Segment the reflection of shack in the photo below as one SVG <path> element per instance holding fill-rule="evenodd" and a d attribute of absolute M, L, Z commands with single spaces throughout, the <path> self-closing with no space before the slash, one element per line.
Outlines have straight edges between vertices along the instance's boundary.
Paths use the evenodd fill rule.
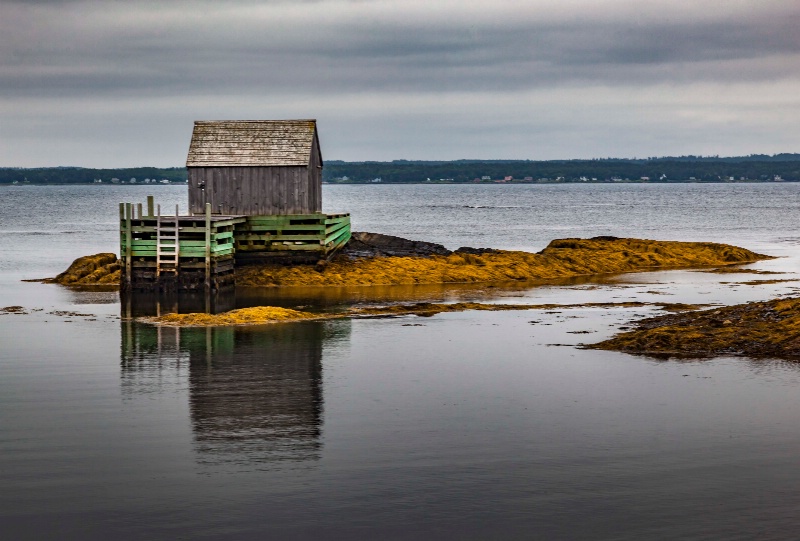
<path fill-rule="evenodd" d="M 324 341 L 338 334 L 349 332 L 349 322 L 341 321 L 231 328 L 181 329 L 177 341 L 178 347 L 165 348 L 164 333 L 176 330 L 128 323 L 123 324 L 123 377 L 132 389 L 133 372 L 143 381 L 154 381 L 154 370 L 163 371 L 165 366 L 175 363 L 163 358 L 156 360 L 158 350 L 174 359 L 188 356 L 190 413 L 196 448 L 200 461 L 209 464 L 316 460 L 319 456 L 323 401 L 321 360 Z M 158 333 L 162 333 L 162 345 L 158 346 Z M 149 347 L 150 353 L 142 353 L 141 347 Z M 133 332 L 125 331 L 129 325 Z"/>
<path fill-rule="evenodd" d="M 249 329 L 236 329 L 234 341 L 213 345 L 211 349 L 190 348 L 190 409 L 197 448 L 206 461 L 225 461 L 229 458 L 248 461 L 304 460 L 317 457 L 322 416 L 321 358 L 324 326 L 320 324 L 280 324 L 256 331 Z M 231 329 L 213 329 L 218 332 Z"/>

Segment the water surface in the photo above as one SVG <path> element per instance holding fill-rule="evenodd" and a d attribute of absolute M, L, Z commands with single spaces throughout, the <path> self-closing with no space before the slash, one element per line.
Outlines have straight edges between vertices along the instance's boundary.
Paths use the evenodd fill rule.
<path fill-rule="evenodd" d="M 654 308 L 579 308 L 544 311 L 478 312 L 210 329 L 160 329 L 119 319 L 124 310 L 115 292 L 80 292 L 18 280 L 54 275 L 80 254 L 117 250 L 117 202 L 144 200 L 147 187 L 28 187 L 2 188 L 5 203 L 0 222 L 0 306 L 23 305 L 28 313 L 0 315 L 0 524 L 9 539 L 128 539 L 376 538 L 598 538 L 787 539 L 795 536 L 800 495 L 796 451 L 800 446 L 800 366 L 786 361 L 725 358 L 701 361 L 663 361 L 575 347 L 610 336 L 625 322 L 654 312 Z M 800 186 L 792 184 L 691 185 L 481 186 L 325 186 L 326 211 L 352 211 L 354 228 L 440 242 L 452 249 L 463 245 L 540 250 L 553 238 L 602 235 L 727 242 L 782 257 L 750 266 L 787 273 L 775 278 L 798 279 L 796 216 Z M 795 293 L 800 281 L 754 286 L 740 284 L 755 276 L 666 271 L 526 288 L 345 288 L 323 292 L 308 287 L 284 293 L 241 290 L 219 308 L 268 303 L 328 310 L 353 302 L 389 302 L 405 296 L 426 300 L 577 304 L 626 300 L 731 304 Z M 165 209 L 186 201 L 185 187 L 149 187 Z M 169 309 L 155 300 L 140 303 L 138 310 Z"/>

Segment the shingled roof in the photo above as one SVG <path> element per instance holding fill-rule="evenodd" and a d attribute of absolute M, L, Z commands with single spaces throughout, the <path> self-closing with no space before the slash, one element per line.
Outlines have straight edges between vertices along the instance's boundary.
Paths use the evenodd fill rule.
<path fill-rule="evenodd" d="M 195 121 L 193 132 L 186 164 L 189 167 L 258 166 L 308 166 L 316 135 L 316 120 L 259 120 L 237 121 Z M 320 154 L 318 163 L 322 164 L 322 159 Z M 318 142 L 316 148 L 319 153 Z"/>

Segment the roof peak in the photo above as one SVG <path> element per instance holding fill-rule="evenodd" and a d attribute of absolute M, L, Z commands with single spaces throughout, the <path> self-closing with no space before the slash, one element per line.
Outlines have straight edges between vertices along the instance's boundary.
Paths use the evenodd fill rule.
<path fill-rule="evenodd" d="M 252 166 L 309 166 L 311 159 L 311 153 L 315 151 L 318 164 L 322 162 L 317 133 L 316 120 L 257 120 L 195 121 L 187 161 L 187 167 Z"/>
<path fill-rule="evenodd" d="M 267 120 L 199 120 L 195 121 L 195 124 L 211 124 L 234 123 L 310 123 L 308 122 L 316 123 L 316 119 L 271 119 Z"/>

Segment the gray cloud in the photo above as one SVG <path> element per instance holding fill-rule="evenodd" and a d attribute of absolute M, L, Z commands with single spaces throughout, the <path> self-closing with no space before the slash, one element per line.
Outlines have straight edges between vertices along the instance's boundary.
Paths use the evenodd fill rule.
<path fill-rule="evenodd" d="M 326 15 L 342 8 L 342 4 L 320 2 L 302 19 L 293 9 L 288 16 L 259 9 L 251 13 L 246 4 L 221 22 L 212 13 L 206 20 L 201 7 L 196 17 L 184 17 L 185 10 L 151 8 L 141 16 L 131 18 L 130 2 L 109 9 L 74 2 L 66 20 L 59 20 L 60 4 L 45 9 L 41 15 L 22 4 L 0 38 L 4 53 L 0 81 L 4 95 L 32 95 L 53 96 L 150 92 L 160 95 L 182 92 L 230 91 L 232 85 L 256 85 L 263 90 L 303 90 L 324 82 L 327 91 L 349 91 L 393 89 L 428 91 L 457 89 L 490 90 L 529 88 L 581 81 L 609 84 L 646 78 L 648 83 L 670 80 L 729 80 L 796 77 L 800 56 L 800 9 L 788 9 L 730 20 L 630 21 L 622 14 L 616 20 L 540 20 L 534 11 L 500 25 L 492 19 L 459 21 L 391 18 L 361 21 L 358 15 L 326 21 Z M 762 61 L 773 56 L 784 56 L 786 64 L 763 66 Z"/>
<path fill-rule="evenodd" d="M 651 97 L 649 117 L 664 107 L 660 97 L 701 85 L 755 89 L 800 88 L 800 7 L 793 1 L 693 2 L 670 1 L 640 2 L 622 0 L 557 2 L 553 0 L 441 3 L 404 0 L 285 2 L 92 2 L 87 1 L 4 2 L 0 21 L 0 110 L 7 120 L 0 137 L 10 130 L 34 131 L 30 126 L 85 117 L 99 134 L 113 126 L 106 116 L 158 119 L 209 118 L 208 114 L 259 116 L 243 104 L 270 103 L 270 111 L 317 109 L 353 126 L 365 103 L 383 104 L 370 110 L 371 119 L 398 120 L 384 106 L 402 102 L 408 118 L 438 119 L 432 129 L 446 131 L 448 125 L 462 125 L 477 107 L 505 118 L 516 134 L 536 133 L 535 119 L 509 112 L 552 100 L 551 107 L 562 107 L 566 116 L 591 118 L 589 107 L 607 110 L 594 93 L 581 89 L 613 89 L 628 96 L 644 92 Z M 666 118 L 680 118 L 688 106 L 671 104 Z M 582 154 L 565 139 L 561 158 Z M 585 103 L 561 102 L 553 95 L 581 96 Z M 609 111 L 609 121 L 623 117 L 620 103 Z M 739 124 L 758 124 L 754 118 L 741 113 Z M 469 95 L 468 105 L 457 105 L 463 95 Z M 760 103 L 755 107 L 763 117 L 766 105 Z M 517 157 L 529 157 L 518 144 Z M 520 127 L 513 119 L 526 118 Z M 0 151 L 1 160 L 13 159 Z M 617 155 L 629 155 L 622 146 Z"/>

